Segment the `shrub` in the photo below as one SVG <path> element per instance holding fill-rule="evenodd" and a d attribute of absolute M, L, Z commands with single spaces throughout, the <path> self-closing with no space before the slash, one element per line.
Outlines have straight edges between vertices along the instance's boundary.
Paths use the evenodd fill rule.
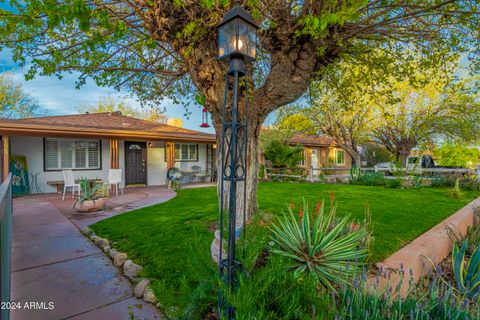
<path fill-rule="evenodd" d="M 385 179 L 386 181 L 384 174 L 381 172 L 365 172 L 357 181 L 355 184 L 365 185 L 370 186 L 381 186 L 385 185 Z"/>
<path fill-rule="evenodd" d="M 395 179 L 385 179 L 385 183 L 387 187 L 392 188 L 397 188 L 401 187 L 402 183 L 401 179 L 397 178 L 393 178 Z"/>
<path fill-rule="evenodd" d="M 458 177 L 455 181 L 455 184 L 453 188 L 449 190 L 450 195 L 452 198 L 459 199 L 463 197 L 463 194 L 460 188 L 459 178 Z"/>
<path fill-rule="evenodd" d="M 288 215 L 284 213 L 284 217 L 279 219 L 278 224 L 272 224 L 272 240 L 278 245 L 271 252 L 288 258 L 293 264 L 291 268 L 296 276 L 300 277 L 308 274 L 318 283 L 331 290 L 335 290 L 335 285 L 346 282 L 357 270 L 358 264 L 346 269 L 349 262 L 362 261 L 366 258 L 368 250 L 363 244 L 364 238 L 370 237 L 366 228 L 351 224 L 348 217 L 336 218 L 336 207 L 332 206 L 331 210 L 326 214 L 323 202 L 317 204 L 315 216 L 310 216 L 308 205 L 304 199 L 304 204 L 299 213 L 300 219 L 296 218 L 290 205 L 288 209 Z"/>

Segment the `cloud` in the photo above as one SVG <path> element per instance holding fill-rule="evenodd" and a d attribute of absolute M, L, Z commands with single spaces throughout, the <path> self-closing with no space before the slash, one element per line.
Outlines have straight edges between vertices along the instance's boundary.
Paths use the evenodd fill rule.
<path fill-rule="evenodd" d="M 23 85 L 25 91 L 29 93 L 32 97 L 38 100 L 40 106 L 47 111 L 49 115 L 73 114 L 77 113 L 76 107 L 84 103 L 93 104 L 97 102 L 100 96 L 106 96 L 125 97 L 130 100 L 131 104 L 140 108 L 139 102 L 127 92 L 123 91 L 117 91 L 112 88 L 98 87 L 93 80 L 89 79 L 86 84 L 79 89 L 75 89 L 75 81 L 77 80 L 79 73 L 65 74 L 62 79 L 50 76 L 37 76 L 32 80 L 26 81 L 24 75 L 28 69 L 28 67 L 21 68 L 12 61 L 10 50 L 4 50 L 0 52 L 0 73 L 4 72 L 8 72 L 12 73 L 15 80 Z M 199 128 L 202 119 L 201 108 L 194 105 L 190 107 L 191 114 L 188 119 L 184 116 L 185 112 L 184 106 L 176 105 L 167 100 L 160 107 L 160 109 L 165 109 L 165 114 L 171 118 L 183 118 L 183 127 L 195 130 L 199 130 L 214 133 L 213 128 L 205 129 Z"/>

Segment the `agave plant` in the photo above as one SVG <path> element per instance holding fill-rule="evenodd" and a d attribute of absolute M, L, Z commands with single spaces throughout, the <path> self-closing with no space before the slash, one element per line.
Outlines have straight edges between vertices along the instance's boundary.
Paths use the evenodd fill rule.
<path fill-rule="evenodd" d="M 315 217 L 310 215 L 308 205 L 304 199 L 304 204 L 299 213 L 300 219 L 296 218 L 293 212 L 293 206 L 288 206 L 288 214 L 284 213 L 284 217 L 279 219 L 278 224 L 272 224 L 272 239 L 276 245 L 270 252 L 289 258 L 293 263 L 292 268 L 297 276 L 307 272 L 322 285 L 328 289 L 335 290 L 335 286 L 343 283 L 348 284 L 351 276 L 358 272 L 368 252 L 364 240 L 370 236 L 365 227 L 351 224 L 348 217 L 336 218 L 336 206 L 332 206 L 329 212 L 325 212 L 325 207 L 322 202 L 317 204 Z"/>
<path fill-rule="evenodd" d="M 478 296 L 480 292 L 480 246 L 477 247 L 467 263 L 465 258 L 468 245 L 468 240 L 466 240 L 460 249 L 455 241 L 454 246 L 452 253 L 452 259 L 453 271 L 455 278 L 458 292 L 464 297 L 472 299 Z"/>
<path fill-rule="evenodd" d="M 86 178 L 82 177 L 80 180 L 79 185 L 80 183 L 81 194 L 78 199 L 74 204 L 74 207 L 77 202 L 81 204 L 86 201 L 93 200 L 93 201 L 97 199 L 97 193 L 99 189 L 103 187 L 101 184 L 97 184 L 92 187 L 91 186 L 89 180 Z"/>

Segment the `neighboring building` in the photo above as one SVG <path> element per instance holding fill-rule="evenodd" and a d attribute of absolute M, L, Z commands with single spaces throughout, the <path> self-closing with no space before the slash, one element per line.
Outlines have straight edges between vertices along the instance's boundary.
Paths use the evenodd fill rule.
<path fill-rule="evenodd" d="M 322 168 L 329 168 L 350 169 L 352 166 L 352 158 L 350 154 L 336 144 L 333 138 L 327 136 L 323 136 L 300 134 L 296 134 L 286 141 L 290 146 L 301 145 L 304 147 L 304 161 L 299 165 L 306 168 L 315 168 L 313 169 Z"/>
<path fill-rule="evenodd" d="M 106 179 L 110 168 L 122 168 L 124 185 L 139 185 L 156 186 L 165 184 L 167 171 L 171 167 L 176 167 L 183 171 L 203 171 L 209 178 L 213 172 L 215 139 L 214 135 L 160 123 L 123 116 L 119 111 L 110 113 L 97 113 L 13 120 L 9 119 L 0 119 L 0 131 L 3 149 L 2 156 L 25 156 L 29 173 L 38 173 L 38 184 L 43 192 L 53 192 L 58 189 L 59 181 L 63 181 L 62 170 L 67 169 L 73 170 L 76 178 L 84 177 L 90 179 Z M 2 164 L 3 175 L 8 172 L 8 164 Z"/>

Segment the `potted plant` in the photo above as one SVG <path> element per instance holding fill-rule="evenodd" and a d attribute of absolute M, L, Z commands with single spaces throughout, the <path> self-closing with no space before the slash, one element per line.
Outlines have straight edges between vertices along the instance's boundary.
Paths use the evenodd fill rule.
<path fill-rule="evenodd" d="M 81 194 L 78 200 L 74 203 L 74 207 L 77 211 L 82 213 L 99 211 L 105 208 L 106 204 L 105 199 L 97 197 L 97 192 L 102 186 L 101 184 L 97 184 L 92 188 L 89 181 L 85 178 L 81 178 L 80 184 Z"/>

